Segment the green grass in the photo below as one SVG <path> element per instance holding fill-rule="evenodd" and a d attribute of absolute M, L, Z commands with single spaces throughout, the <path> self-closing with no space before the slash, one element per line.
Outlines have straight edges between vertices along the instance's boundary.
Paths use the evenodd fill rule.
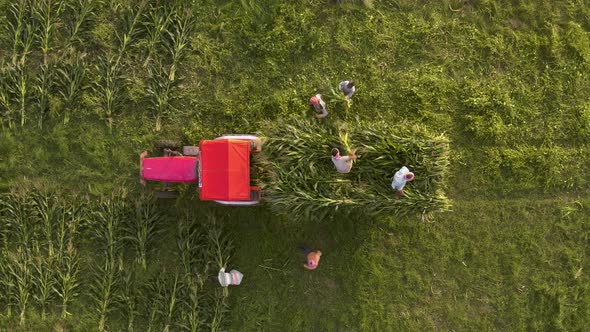
<path fill-rule="evenodd" d="M 361 331 L 434 330 L 584 330 L 590 323 L 588 243 L 589 201 L 584 197 L 589 189 L 590 89 L 590 4 L 586 1 L 517 0 L 371 1 L 202 1 L 192 6 L 185 2 L 170 2 L 148 3 L 132 25 L 140 1 L 92 1 L 91 12 L 81 16 L 80 1 L 69 0 L 46 38 L 47 46 L 25 30 L 39 28 L 38 22 L 26 19 L 19 29 L 6 1 L 0 1 L 0 189 L 35 187 L 99 200 L 124 186 L 131 196 L 139 195 L 137 180 L 137 154 L 158 139 L 181 139 L 189 144 L 228 133 L 256 133 L 267 123 L 281 125 L 289 118 L 314 118 L 307 99 L 318 92 L 327 98 L 329 115 L 323 122 L 311 122 L 311 131 L 346 123 L 352 126 L 370 122 L 417 127 L 449 138 L 449 170 L 444 193 L 453 204 L 452 211 L 432 214 L 427 220 L 413 214 L 402 217 L 317 214 L 302 217 L 294 212 L 276 215 L 268 206 L 232 209 L 197 202 L 188 191 L 179 201 L 158 203 L 167 217 L 144 281 L 152 288 L 171 285 L 140 303 L 157 303 L 170 298 L 175 273 L 156 278 L 155 274 L 177 263 L 174 244 L 181 219 L 205 222 L 211 213 L 223 225 L 235 248 L 229 266 L 245 273 L 242 286 L 230 288 L 223 330 Z M 98 326 L 87 286 L 68 310 L 76 314 L 62 320 L 60 310 L 50 309 L 45 320 L 34 297 L 28 300 L 25 325 L 19 327 L 17 306 L 8 317 L 5 292 L 0 292 L 0 325 L 12 330 L 93 330 Z M 177 15 L 167 28 L 180 30 L 184 19 L 193 20 L 182 49 L 174 46 L 180 31 L 156 35 L 149 25 L 168 14 Z M 304 271 L 301 244 L 324 252 L 317 271 Z M 358 86 L 350 107 L 333 91 L 343 79 L 354 79 Z M 129 300 L 106 321 L 115 331 L 127 328 Z M 118 69 L 108 78 L 101 74 L 99 62 L 113 57 Z M 135 329 L 145 329 L 149 319 L 150 308 L 142 308 Z M 157 312 L 153 327 L 164 330 L 167 316 Z M 107 105 L 100 95 L 115 90 L 114 103 Z M 94 258 L 88 250 L 80 252 L 83 267 Z M 203 309 L 208 318 L 216 312 L 212 300 Z M 135 263 L 131 246 L 125 249 L 125 262 Z M 109 79 L 118 85 L 112 89 L 96 85 Z M 7 229 L 3 214 L 0 232 L 4 239 Z M 85 281 L 93 271 L 84 269 L 80 276 Z M 25 5 L 23 18 L 35 17 Z"/>

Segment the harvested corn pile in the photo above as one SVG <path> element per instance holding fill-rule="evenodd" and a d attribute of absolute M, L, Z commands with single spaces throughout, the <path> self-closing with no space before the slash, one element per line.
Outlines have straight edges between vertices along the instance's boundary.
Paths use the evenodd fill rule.
<path fill-rule="evenodd" d="M 267 202 L 276 210 L 300 215 L 304 213 L 339 210 L 347 213 L 358 212 L 371 215 L 381 214 L 400 215 L 411 213 L 424 213 L 447 210 L 450 204 L 444 193 L 445 181 L 448 165 L 448 139 L 442 135 L 434 135 L 419 127 L 391 126 L 381 123 L 358 122 L 354 123 L 320 124 L 311 121 L 294 119 L 281 124 L 266 124 L 263 130 L 265 139 L 263 152 L 255 159 L 262 171 L 260 182 Z M 349 154 L 352 148 L 356 148 L 359 156 L 349 174 L 341 174 L 335 171 L 330 152 L 333 147 L 339 148 L 343 156 Z M 408 166 L 416 175 L 416 179 L 407 185 L 403 199 L 396 199 L 391 184 L 393 175 L 401 166 Z"/>

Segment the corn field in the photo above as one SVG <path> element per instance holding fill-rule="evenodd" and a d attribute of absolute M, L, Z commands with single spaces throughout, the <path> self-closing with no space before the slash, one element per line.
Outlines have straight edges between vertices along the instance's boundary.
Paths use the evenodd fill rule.
<path fill-rule="evenodd" d="M 227 290 L 210 280 L 220 268 L 229 262 L 232 246 L 212 214 L 200 221 L 188 214 L 181 215 L 177 224 L 162 212 L 152 196 L 141 195 L 134 197 L 122 189 L 106 197 L 95 198 L 67 196 L 41 189 L 8 192 L 0 197 L 0 237 L 2 241 L 0 260 L 0 320 L 3 326 L 27 327 L 28 319 L 33 316 L 51 324 L 81 317 L 93 317 L 87 329 L 103 331 L 121 330 L 136 331 L 218 331 L 224 327 L 224 315 L 227 309 Z"/>
<path fill-rule="evenodd" d="M 418 1 L 412 0 L 241 0 L 237 1 L 139 0 L 0 0 L 0 331 L 524 331 L 586 331 L 590 325 L 590 263 L 587 258 L 590 233 L 589 167 L 590 157 L 590 1 L 519 0 L 515 1 L 475 0 Z M 175 199 L 155 199 L 141 188 L 139 154 L 163 139 L 191 145 L 226 134 L 256 134 L 265 140 L 262 151 L 252 157 L 252 186 L 262 186 L 260 206 L 231 207 L 198 201 L 198 184 L 171 184 L 181 194 Z M 221 266 L 244 272 L 241 286 L 224 288 L 212 281 Z M 406 165 L 416 176 L 399 199 L 391 185 L 395 171 Z M 344 155 L 358 153 L 350 173 L 339 174 L 330 158 L 335 146 Z M 303 268 L 305 256 L 299 245 L 324 252 L 316 271 Z M 317 120 L 308 100 L 321 93 L 330 116 Z M 354 81 L 355 94 L 348 98 L 339 86 L 342 81 Z"/>
<path fill-rule="evenodd" d="M 257 158 L 259 171 L 262 175 L 261 182 L 265 198 L 277 212 L 288 212 L 295 215 L 308 215 L 312 212 L 318 214 L 338 211 L 346 213 L 360 213 L 368 215 L 384 214 L 397 216 L 412 213 L 425 213 L 449 210 L 450 204 L 444 193 L 448 163 L 448 140 L 445 136 L 431 134 L 418 127 L 397 126 L 375 123 L 358 122 L 353 126 L 347 123 L 319 124 L 304 120 L 293 120 L 281 125 L 268 123 L 260 134 L 266 137 L 263 152 Z M 404 198 L 396 199 L 391 184 L 394 173 L 405 165 L 416 174 L 415 180 L 407 184 Z M 343 156 L 355 149 L 359 158 L 354 162 L 351 172 L 347 174 L 339 174 L 331 161 L 331 148 L 338 148 Z"/>
<path fill-rule="evenodd" d="M 179 86 L 185 76 L 179 71 L 190 48 L 194 22 L 192 7 L 181 2 L 152 3 L 147 1 L 128 2 L 76 0 L 22 0 L 7 6 L 6 23 L 0 26 L 8 49 L 0 54 L 0 123 L 7 128 L 30 126 L 42 128 L 47 121 L 68 123 L 72 117 L 93 116 L 105 122 L 111 130 L 130 104 L 140 103 L 147 116 L 152 119 L 155 130 L 159 131 L 168 114 L 178 111 L 182 92 Z M 134 87 L 145 87 L 141 92 L 133 91 Z M 108 23 L 100 22 L 105 16 L 108 12 Z M 136 67 L 147 69 L 139 72 Z"/>

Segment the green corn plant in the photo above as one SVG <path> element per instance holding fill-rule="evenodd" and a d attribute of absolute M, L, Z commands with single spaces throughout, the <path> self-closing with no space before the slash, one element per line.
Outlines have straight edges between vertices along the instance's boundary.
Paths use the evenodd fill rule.
<path fill-rule="evenodd" d="M 166 298 L 165 293 L 168 286 L 165 279 L 166 270 L 161 273 L 156 276 L 156 278 L 152 279 L 148 284 L 144 293 L 142 294 L 143 302 L 145 306 L 145 310 L 148 314 L 147 325 L 147 332 L 150 332 L 154 330 L 161 330 L 159 322 L 160 317 L 164 314 L 163 308 L 165 305 Z"/>
<path fill-rule="evenodd" d="M 202 295 L 203 281 L 199 272 L 206 264 L 206 258 L 203 254 L 207 249 L 207 240 L 205 231 L 196 229 L 187 214 L 182 220 L 178 227 L 177 246 L 181 264 L 183 268 L 183 276 L 182 280 L 183 286 L 179 304 L 180 318 L 186 328 L 191 331 L 198 331 L 204 324 L 204 318 L 200 308 Z"/>
<path fill-rule="evenodd" d="M 46 319 L 48 305 L 53 301 L 55 294 L 55 287 L 56 282 L 55 275 L 55 269 L 54 258 L 46 256 L 37 249 L 34 257 L 32 260 L 32 264 L 34 272 L 33 279 L 34 290 L 33 297 L 41 309 L 41 315 L 42 319 Z"/>
<path fill-rule="evenodd" d="M 2 118 L 3 123 L 6 123 L 9 128 L 12 128 L 14 124 L 14 118 L 18 112 L 16 108 L 13 104 L 14 97 L 14 93 L 13 76 L 9 69 L 6 69 L 2 63 L 0 66 L 0 114 Z"/>
<path fill-rule="evenodd" d="M 95 281 L 92 286 L 92 298 L 96 304 L 98 316 L 98 328 L 101 332 L 105 330 L 108 316 L 114 308 L 114 304 L 117 299 L 115 295 L 118 291 L 120 280 L 120 274 L 122 267 L 123 228 L 122 223 L 128 216 L 125 199 L 115 192 L 111 197 L 103 199 L 94 210 L 91 214 L 91 226 L 92 237 L 95 241 L 97 247 L 102 249 L 103 255 L 103 262 L 98 264 L 95 270 Z"/>
<path fill-rule="evenodd" d="M 170 27 L 167 31 L 168 37 L 165 41 L 165 45 L 170 55 L 171 63 L 169 73 L 170 82 L 175 80 L 175 75 L 181 60 L 188 48 L 194 24 L 194 19 L 189 8 L 177 7 L 176 6 Z"/>
<path fill-rule="evenodd" d="M 124 25 L 123 33 L 121 34 L 116 30 L 116 36 L 119 41 L 118 54 L 115 64 L 118 66 L 121 60 L 126 53 L 130 45 L 136 40 L 139 33 L 139 29 L 138 28 L 146 2 L 147 1 L 143 0 L 137 5 L 130 5 L 126 8 L 123 19 Z"/>
<path fill-rule="evenodd" d="M 144 310 L 147 314 L 147 331 L 159 330 L 170 331 L 178 330 L 181 325 L 178 320 L 179 308 L 182 299 L 179 297 L 183 294 L 181 276 L 177 273 L 170 273 L 165 270 L 157 274 L 157 276 L 148 282 L 145 289 L 141 294 Z"/>
<path fill-rule="evenodd" d="M 199 234 L 190 226 L 189 222 L 189 218 L 187 214 L 179 224 L 178 228 L 177 239 L 177 248 L 183 270 L 185 274 L 192 274 L 192 269 L 193 263 L 197 257 L 194 253 L 195 249 L 195 240 Z"/>
<path fill-rule="evenodd" d="M 70 235 L 65 250 L 60 248 L 57 260 L 56 281 L 54 288 L 55 293 L 59 296 L 60 300 L 61 313 L 61 317 L 65 318 L 70 315 L 68 308 L 69 304 L 79 295 L 78 290 L 80 283 L 79 277 L 80 269 L 79 267 L 80 261 L 79 255 L 74 245 L 73 238 L 76 231 L 70 230 Z"/>
<path fill-rule="evenodd" d="M 33 17 L 38 23 L 39 33 L 37 34 L 40 47 L 43 54 L 43 63 L 46 67 L 49 63 L 48 54 L 52 48 L 51 44 L 57 29 L 57 26 L 59 22 L 59 17 L 64 8 L 64 2 L 59 0 L 37 0 L 33 2 L 32 11 Z"/>
<path fill-rule="evenodd" d="M 69 255 L 70 249 L 78 234 L 80 225 L 85 220 L 86 214 L 86 201 L 76 197 L 70 197 L 70 200 L 69 204 L 60 206 L 56 219 L 55 225 L 55 246 L 57 255 L 59 260 L 63 256 Z"/>
<path fill-rule="evenodd" d="M 144 196 L 135 202 L 135 214 L 129 221 L 126 228 L 127 235 L 124 239 L 128 241 L 135 252 L 137 262 L 143 270 L 147 270 L 147 257 L 151 250 L 155 236 L 160 232 L 157 224 L 162 218 L 162 214 L 160 213 L 153 197 L 145 198 Z"/>
<path fill-rule="evenodd" d="M 10 200 L 10 196 L 7 194 L 0 194 L 0 233 L 2 244 L 1 250 L 8 250 L 9 240 L 9 234 L 11 226 L 8 215 L 8 210 L 12 204 L 11 204 Z M 3 253 L 5 251 L 0 251 Z"/>
<path fill-rule="evenodd" d="M 163 42 L 163 38 L 168 28 L 173 16 L 173 11 L 169 10 L 167 6 L 158 6 L 150 5 L 150 8 L 144 13 L 143 17 L 144 19 L 142 24 L 145 35 L 145 46 L 147 53 L 144 63 L 144 67 L 148 66 L 148 64 L 156 59 L 159 53 L 159 47 Z"/>
<path fill-rule="evenodd" d="M 107 254 L 103 263 L 96 266 L 94 277 L 94 282 L 91 286 L 91 297 L 95 303 L 98 316 L 98 331 L 107 331 L 107 319 L 110 313 L 114 310 L 117 298 L 116 295 L 119 291 L 119 285 L 120 271 L 118 262 L 120 258 L 109 258 Z"/>
<path fill-rule="evenodd" d="M 226 267 L 229 261 L 230 257 L 230 253 L 233 248 L 232 241 L 228 237 L 224 236 L 222 231 L 221 226 L 215 223 L 215 218 L 212 216 L 210 216 L 210 223 L 208 231 L 207 236 L 209 243 L 209 250 L 208 250 L 210 261 L 212 262 L 214 270 L 217 271 L 223 267 Z"/>
<path fill-rule="evenodd" d="M 30 244 L 34 238 L 33 230 L 30 225 L 30 220 L 33 214 L 31 203 L 27 195 L 20 193 L 10 193 L 5 196 L 3 209 L 4 221 L 10 232 L 15 238 L 13 242 L 25 249 Z"/>
<path fill-rule="evenodd" d="M 139 287 L 137 286 L 136 277 L 132 270 L 127 270 L 123 275 L 121 284 L 122 284 L 121 292 L 117 295 L 120 303 L 122 303 L 125 309 L 126 316 L 127 322 L 127 331 L 132 332 L 134 331 L 135 323 L 136 318 L 139 313 L 138 302 L 140 298 Z"/>
<path fill-rule="evenodd" d="M 179 282 L 179 276 L 176 272 L 173 276 L 172 284 L 165 288 L 166 292 L 165 293 L 166 298 L 164 311 L 165 315 L 165 322 L 163 331 L 167 332 L 174 328 L 174 322 L 175 318 L 178 308 L 178 301 L 179 287 L 182 285 Z"/>
<path fill-rule="evenodd" d="M 9 240 L 8 235 L 10 231 L 10 226 L 7 215 L 7 211 L 6 209 L 10 206 L 10 202 L 8 200 L 10 196 L 3 193 L 0 197 L 0 233 L 1 249 L 8 249 Z M 4 253 L 1 250 L 0 253 Z"/>
<path fill-rule="evenodd" d="M 124 80 L 122 76 L 116 59 L 112 57 L 105 58 L 101 57 L 98 61 L 96 68 L 99 74 L 100 80 L 92 83 L 92 88 L 100 110 L 100 114 L 107 122 L 107 123 L 111 129 L 116 114 L 121 107 L 123 100 Z"/>
<path fill-rule="evenodd" d="M 35 37 L 38 32 L 38 28 L 35 21 L 31 19 L 25 23 L 24 28 L 21 34 L 20 43 L 20 57 L 17 62 L 22 66 L 24 66 L 28 55 L 31 51 L 31 48 L 35 39 Z"/>
<path fill-rule="evenodd" d="M 26 313 L 33 286 L 32 271 L 32 264 L 30 256 L 23 247 L 18 246 L 16 250 L 8 254 L 8 259 L 6 269 L 10 277 L 9 286 L 9 295 L 11 304 L 17 308 L 19 315 L 19 321 L 20 325 L 24 325 L 26 320 Z"/>
<path fill-rule="evenodd" d="M 228 295 L 227 288 L 223 288 L 223 290 L 217 288 L 214 293 L 214 300 L 212 310 L 212 316 L 210 324 L 209 322 L 210 331 L 214 332 L 221 331 L 223 326 L 225 314 L 229 311 L 228 306 L 227 299 Z"/>
<path fill-rule="evenodd" d="M 91 213 L 91 220 L 92 236 L 98 246 L 105 254 L 105 259 L 113 261 L 120 256 L 123 244 L 123 220 L 128 219 L 128 213 L 125 199 L 114 194 L 111 197 L 103 199 L 95 208 Z"/>
<path fill-rule="evenodd" d="M 33 192 L 31 195 L 32 207 L 34 210 L 36 215 L 36 219 L 40 220 L 41 232 L 44 237 L 44 244 L 46 244 L 48 258 L 54 258 L 55 254 L 53 235 L 54 235 L 54 226 L 58 221 L 60 213 L 60 204 L 56 196 L 45 192 Z"/>
<path fill-rule="evenodd" d="M 75 62 L 66 62 L 63 67 L 57 69 L 57 80 L 56 84 L 60 95 L 63 101 L 63 120 L 64 124 L 68 124 L 70 116 L 69 113 L 76 109 L 80 102 L 81 96 L 86 89 L 85 80 L 85 68 L 84 64 L 80 58 L 76 58 Z"/>
<path fill-rule="evenodd" d="M 73 206 L 68 204 L 67 206 L 61 206 L 58 213 L 56 217 L 55 230 L 55 241 L 53 245 L 55 247 L 56 255 L 59 260 L 66 252 L 69 239 L 70 241 L 73 237 L 73 234 L 69 234 L 69 224 L 70 220 L 69 215 L 74 210 Z"/>
<path fill-rule="evenodd" d="M 204 314 L 201 307 L 203 304 L 202 299 L 203 280 L 198 273 L 192 273 L 190 274 L 185 274 L 183 282 L 183 293 L 180 299 L 180 318 L 186 328 L 187 329 L 193 332 L 199 331 L 205 324 Z"/>
<path fill-rule="evenodd" d="M 205 266 L 209 256 L 207 255 L 208 243 L 207 232 L 203 229 L 197 228 L 197 223 L 186 214 L 179 224 L 177 236 L 177 250 L 184 273 L 187 277 L 191 277 L 196 273 L 200 271 L 199 269 Z"/>
<path fill-rule="evenodd" d="M 224 236 L 221 227 L 215 221 L 215 217 L 210 215 L 207 235 L 209 248 L 208 252 L 209 260 L 213 266 L 214 271 L 218 271 L 221 267 L 227 267 L 230 259 L 230 253 L 233 247 L 231 241 L 228 237 Z M 227 286 L 221 289 L 217 288 L 214 294 L 214 301 L 212 318 L 210 324 L 211 331 L 220 331 L 223 324 L 223 317 L 227 310 L 227 298 L 229 294 Z"/>
<path fill-rule="evenodd" d="M 3 316 L 10 318 L 12 317 L 12 312 L 10 302 L 11 302 L 10 293 L 14 286 L 12 283 L 12 278 L 8 269 L 8 258 L 9 252 L 7 248 L 3 248 L 0 252 L 0 302 L 2 305 Z"/>
<path fill-rule="evenodd" d="M 150 102 L 149 106 L 155 118 L 156 123 L 155 128 L 156 131 L 160 131 L 162 118 L 166 116 L 169 113 L 175 110 L 171 103 L 173 99 L 173 95 L 172 90 L 178 85 L 173 81 L 169 80 L 169 76 L 165 71 L 161 64 L 157 63 L 148 67 L 149 76 L 146 89 L 147 95 Z"/>
<path fill-rule="evenodd" d="M 12 72 L 14 75 L 12 79 L 13 81 L 16 99 L 17 99 L 16 103 L 20 117 L 20 126 L 23 127 L 26 121 L 27 106 L 29 98 L 28 83 L 29 83 L 28 74 L 25 67 L 22 62 L 16 65 L 15 71 Z"/>
<path fill-rule="evenodd" d="M 15 1 L 10 5 L 9 14 L 7 22 L 8 31 L 8 35 L 10 38 L 10 43 L 12 47 L 12 63 L 16 63 L 17 58 L 21 50 L 21 46 L 22 36 L 25 32 L 26 26 L 26 22 L 29 18 L 29 1 Z"/>
<path fill-rule="evenodd" d="M 91 0 L 78 0 L 73 2 L 67 2 L 66 4 L 68 11 L 68 18 L 66 26 L 67 33 L 66 40 L 66 48 L 68 48 L 74 44 L 80 44 L 83 42 L 82 37 L 85 32 L 89 29 L 89 25 L 96 15 L 94 11 L 94 2 Z"/>
<path fill-rule="evenodd" d="M 40 65 L 40 70 L 36 78 L 36 83 L 37 83 L 34 87 L 34 93 L 35 101 L 37 105 L 38 112 L 38 124 L 39 128 L 42 128 L 44 120 L 49 112 L 49 98 L 53 85 L 53 68 L 45 64 Z"/>
<path fill-rule="evenodd" d="M 80 281 L 79 276 L 80 270 L 79 266 L 80 262 L 79 256 L 72 242 L 69 242 L 66 252 L 62 255 L 60 255 L 57 263 L 56 276 L 56 281 L 54 287 L 54 292 L 60 297 L 61 317 L 65 319 L 71 314 L 68 310 L 69 305 L 79 294 Z"/>
<path fill-rule="evenodd" d="M 122 1 L 116 0 L 109 0 L 108 4 L 109 4 L 108 8 L 110 9 L 111 13 L 118 13 L 121 9 L 124 3 Z"/>

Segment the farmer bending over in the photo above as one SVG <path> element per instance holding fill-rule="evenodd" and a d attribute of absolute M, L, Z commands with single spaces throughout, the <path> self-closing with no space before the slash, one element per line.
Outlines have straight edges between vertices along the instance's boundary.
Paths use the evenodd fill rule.
<path fill-rule="evenodd" d="M 229 273 L 225 272 L 225 267 L 222 267 L 219 272 L 218 275 L 218 281 L 221 285 L 223 287 L 227 287 L 230 285 L 240 285 L 241 282 L 243 278 L 243 274 L 240 272 L 236 270 L 231 270 Z"/>
<path fill-rule="evenodd" d="M 321 94 L 316 94 L 316 95 L 310 98 L 309 100 L 309 104 L 313 106 L 317 112 L 321 113 L 316 115 L 317 118 L 324 118 L 328 116 L 328 112 L 327 111 L 325 102 L 321 99 Z"/>
<path fill-rule="evenodd" d="M 393 180 L 391 185 L 393 189 L 397 191 L 396 196 L 397 200 L 398 199 L 404 194 L 403 189 L 407 182 L 411 182 L 414 178 L 414 174 L 406 167 L 404 166 L 394 174 Z"/>
<path fill-rule="evenodd" d="M 342 81 L 339 85 L 340 90 L 343 92 L 347 99 L 350 99 L 355 92 L 356 90 L 356 88 L 354 83 L 355 82 L 346 80 L 347 81 Z"/>
<path fill-rule="evenodd" d="M 332 161 L 334 164 L 338 172 L 343 173 L 349 173 L 352 167 L 353 161 L 357 159 L 357 157 L 355 154 L 356 149 L 352 149 L 351 151 L 351 155 L 347 156 L 341 156 L 338 149 L 337 148 L 333 148 L 331 152 L 332 154 Z"/>

